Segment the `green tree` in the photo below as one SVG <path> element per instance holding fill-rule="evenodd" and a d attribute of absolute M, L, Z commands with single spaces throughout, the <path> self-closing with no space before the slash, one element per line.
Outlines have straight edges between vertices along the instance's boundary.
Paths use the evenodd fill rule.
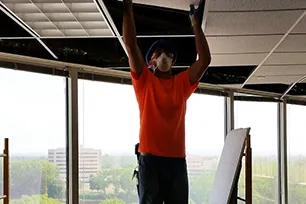
<path fill-rule="evenodd" d="M 121 190 L 125 191 L 128 194 L 136 194 L 136 185 L 135 180 L 132 180 L 132 177 L 134 169 L 132 168 L 124 168 L 120 173 L 120 186 Z"/>
<path fill-rule="evenodd" d="M 49 198 L 45 195 L 34 195 L 30 196 L 26 195 L 24 195 L 19 199 L 14 199 L 10 200 L 10 203 L 13 204 L 60 204 L 62 203 L 52 198 Z"/>
<path fill-rule="evenodd" d="M 120 157 L 116 156 L 104 155 L 101 157 L 102 169 L 118 168 L 120 165 Z"/>
<path fill-rule="evenodd" d="M 202 174 L 198 175 L 194 175 L 189 177 L 190 194 L 190 198 L 194 203 L 199 204 L 207 203 L 209 198 L 209 197 L 212 187 L 215 175 L 214 173 L 208 172 L 203 172 Z"/>
<path fill-rule="evenodd" d="M 107 199 L 103 201 L 102 201 L 98 204 L 124 204 L 126 203 L 122 200 L 117 198 L 113 198 L 111 199 Z"/>
<path fill-rule="evenodd" d="M 63 198 L 64 194 L 63 189 L 64 191 L 64 183 L 59 177 L 59 171 L 57 167 L 53 164 L 47 161 L 41 160 L 28 159 L 26 160 L 11 161 L 10 174 L 10 184 L 11 191 L 10 189 L 11 195 L 10 193 L 11 198 L 19 198 L 24 195 L 29 195 L 29 196 L 33 195 L 44 194 L 47 196 L 54 198 Z"/>
<path fill-rule="evenodd" d="M 94 175 L 91 176 L 89 182 L 91 191 L 92 190 L 103 191 L 101 192 L 106 193 L 105 190 L 112 182 L 111 177 L 112 177 L 111 172 L 111 170 L 107 169 L 103 170 L 101 170 L 98 174 Z"/>

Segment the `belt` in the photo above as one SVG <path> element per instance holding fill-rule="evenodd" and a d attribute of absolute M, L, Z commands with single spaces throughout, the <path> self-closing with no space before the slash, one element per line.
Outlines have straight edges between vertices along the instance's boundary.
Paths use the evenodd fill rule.
<path fill-rule="evenodd" d="M 143 156 L 153 156 L 153 154 L 140 152 L 140 155 Z"/>

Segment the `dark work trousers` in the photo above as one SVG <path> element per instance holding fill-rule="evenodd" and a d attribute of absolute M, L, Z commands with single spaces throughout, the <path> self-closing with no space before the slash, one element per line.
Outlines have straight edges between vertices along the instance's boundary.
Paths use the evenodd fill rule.
<path fill-rule="evenodd" d="M 189 192 L 186 159 L 184 158 L 169 158 L 150 155 L 140 155 L 139 162 L 139 204 L 188 204 L 188 196 Z"/>

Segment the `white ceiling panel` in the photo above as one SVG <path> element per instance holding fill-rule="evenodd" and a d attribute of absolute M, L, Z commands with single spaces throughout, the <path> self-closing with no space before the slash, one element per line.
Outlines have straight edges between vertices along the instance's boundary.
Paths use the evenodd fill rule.
<path fill-rule="evenodd" d="M 255 75 L 260 76 L 279 76 L 284 75 L 282 76 L 293 75 L 305 75 L 306 73 L 306 65 L 279 65 L 275 66 L 263 66 L 258 69 L 254 74 L 255 77 Z"/>
<path fill-rule="evenodd" d="M 205 33 L 207 35 L 245 35 L 268 34 L 285 34 L 295 21 L 296 21 L 303 11 L 291 10 L 293 11 L 282 11 L 260 12 L 239 12 L 217 13 L 208 13 L 206 24 Z"/>
<path fill-rule="evenodd" d="M 291 33 L 301 33 L 306 34 L 306 16 L 303 17 L 303 18 L 299 23 L 292 31 Z"/>
<path fill-rule="evenodd" d="M 293 83 L 301 78 L 303 76 L 294 75 L 290 75 L 288 76 L 257 76 L 253 76 L 249 79 L 247 84 L 270 84 L 277 83 L 288 84 L 288 85 Z"/>
<path fill-rule="evenodd" d="M 276 52 L 305 52 L 306 50 L 306 34 L 304 35 L 288 35 L 285 40 L 281 43 L 275 51 Z"/>
<path fill-rule="evenodd" d="M 211 66 L 230 66 L 249 65 L 256 65 L 260 63 L 265 57 L 268 53 L 262 53 L 258 54 L 219 54 L 221 55 L 212 54 L 212 57 Z"/>
<path fill-rule="evenodd" d="M 37 33 L 42 37 L 63 37 L 76 36 L 80 37 L 93 36 L 97 36 L 106 37 L 114 35 L 109 28 L 104 18 L 93 0 L 2 0 L 3 3 L 22 20 Z"/>
<path fill-rule="evenodd" d="M 306 1 L 304 0 L 232 0 L 228 1 L 220 0 L 210 0 L 209 3 L 210 1 L 209 11 L 248 11 L 261 10 L 259 11 L 266 10 L 274 10 L 293 9 L 299 9 L 306 8 Z"/>
<path fill-rule="evenodd" d="M 265 65 L 292 65 L 296 64 L 301 65 L 306 65 L 306 53 L 273 53 L 267 60 L 264 64 Z"/>
<path fill-rule="evenodd" d="M 280 39 L 281 39 L 282 35 L 273 35 L 271 36 L 242 36 L 220 37 L 207 37 L 207 40 L 212 54 L 217 53 L 223 53 L 221 54 L 230 53 L 249 53 L 264 52 L 268 53 L 277 43 Z"/>

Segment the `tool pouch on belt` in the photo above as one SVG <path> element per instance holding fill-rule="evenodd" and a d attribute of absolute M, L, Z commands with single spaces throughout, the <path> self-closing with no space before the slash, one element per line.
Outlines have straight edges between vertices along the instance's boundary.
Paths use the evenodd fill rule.
<path fill-rule="evenodd" d="M 138 180 L 139 182 L 138 171 L 139 161 L 140 153 L 138 151 L 139 147 L 139 143 L 138 142 L 135 146 L 135 154 L 137 158 L 137 165 L 134 170 L 133 174 L 132 179 L 136 178 L 137 180 L 137 184 L 136 184 L 138 196 L 139 196 L 139 187 Z"/>

